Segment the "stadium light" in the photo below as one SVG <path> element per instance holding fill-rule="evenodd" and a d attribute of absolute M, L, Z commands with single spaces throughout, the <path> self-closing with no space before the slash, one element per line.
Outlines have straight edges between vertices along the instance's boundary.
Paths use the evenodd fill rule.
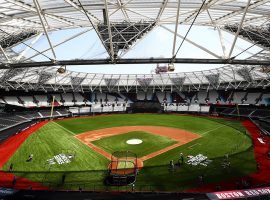
<path fill-rule="evenodd" d="M 61 67 L 57 69 L 57 71 L 59 74 L 63 74 L 66 73 L 66 66 L 64 65 L 65 66 L 61 66 Z"/>

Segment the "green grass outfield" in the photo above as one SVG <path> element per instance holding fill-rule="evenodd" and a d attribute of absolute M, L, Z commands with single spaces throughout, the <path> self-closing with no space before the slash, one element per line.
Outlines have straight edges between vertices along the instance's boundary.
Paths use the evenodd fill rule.
<path fill-rule="evenodd" d="M 74 135 L 88 131 L 110 127 L 140 125 L 163 126 L 178 128 L 193 132 L 201 135 L 202 137 L 182 146 L 176 148 L 144 162 L 144 167 L 140 172 L 137 178 L 136 186 L 138 190 L 149 190 L 150 188 L 156 190 L 170 190 L 179 191 L 198 186 L 198 175 L 205 175 L 205 183 L 211 183 L 247 175 L 256 171 L 256 163 L 255 163 L 251 139 L 245 132 L 244 128 L 239 121 L 230 121 L 222 119 L 212 119 L 204 117 L 158 114 L 117 114 L 113 115 L 100 116 L 85 118 L 77 118 L 53 122 L 50 122 L 28 138 L 3 168 L 7 170 L 10 164 L 13 163 L 15 172 L 18 176 L 22 176 L 54 187 L 78 189 L 79 186 L 90 190 L 105 189 L 103 181 L 106 174 L 109 161 L 75 138 Z M 209 157 L 213 162 L 207 167 L 185 165 L 173 172 L 169 172 L 168 165 L 170 160 L 178 160 L 180 151 L 186 155 L 196 155 L 200 153 Z M 56 165 L 49 166 L 46 161 L 59 153 L 68 151 L 69 150 L 76 152 L 75 158 L 70 164 Z M 231 165 L 230 170 L 225 170 L 220 166 L 225 154 L 229 154 Z M 29 154 L 34 154 L 33 162 L 25 162 Z M 66 176 L 66 185 L 61 185 L 61 178 L 64 173 Z M 152 145 L 157 145 L 154 139 Z"/>
<path fill-rule="evenodd" d="M 129 132 L 125 134 L 122 134 L 104 138 L 99 140 L 93 141 L 92 143 L 110 153 L 112 153 L 116 151 L 130 151 L 136 154 L 138 156 L 136 157 L 141 157 L 165 148 L 172 145 L 177 143 L 177 141 L 175 141 L 170 138 L 162 136 L 152 134 L 140 131 L 135 131 L 133 132 Z M 130 145 L 125 142 L 130 139 L 135 139 L 140 139 L 143 141 L 141 144 L 135 145 Z"/>

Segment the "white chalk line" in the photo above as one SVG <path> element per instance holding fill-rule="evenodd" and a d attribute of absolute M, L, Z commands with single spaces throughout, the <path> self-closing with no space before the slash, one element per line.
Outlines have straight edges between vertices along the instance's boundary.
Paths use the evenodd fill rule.
<path fill-rule="evenodd" d="M 221 128 L 226 126 L 227 125 L 222 125 L 217 127 L 202 133 L 199 135 L 203 135 L 202 136 L 206 134 Z"/>
<path fill-rule="evenodd" d="M 64 130 L 73 135 L 77 135 L 75 133 L 69 130 L 64 127 L 53 121 L 52 123 L 53 123 Z"/>

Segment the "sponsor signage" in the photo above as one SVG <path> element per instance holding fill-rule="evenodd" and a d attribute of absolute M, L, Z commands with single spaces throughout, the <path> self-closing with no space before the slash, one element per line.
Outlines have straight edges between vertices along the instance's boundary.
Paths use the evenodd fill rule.
<path fill-rule="evenodd" d="M 266 187 L 262 188 L 250 189 L 242 190 L 224 191 L 221 192 L 209 193 L 206 195 L 212 200 L 216 200 L 231 199 L 235 199 L 246 198 L 259 196 L 266 195 L 270 195 L 270 187 Z"/>

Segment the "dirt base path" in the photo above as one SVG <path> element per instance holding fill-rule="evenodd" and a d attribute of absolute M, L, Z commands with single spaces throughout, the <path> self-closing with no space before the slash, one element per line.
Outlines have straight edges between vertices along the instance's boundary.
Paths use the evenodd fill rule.
<path fill-rule="evenodd" d="M 91 143 L 93 141 L 98 140 L 102 138 L 109 137 L 116 135 L 124 134 L 129 132 L 136 131 L 142 131 L 157 135 L 168 137 L 178 142 L 175 144 L 160 150 L 147 155 L 142 157 L 138 159 L 142 166 L 143 161 L 147 160 L 154 157 L 166 152 L 177 147 L 190 142 L 196 139 L 201 137 L 200 135 L 183 130 L 179 129 L 166 127 L 156 126 L 125 126 L 121 127 L 116 127 L 101 129 L 87 132 L 74 136 L 81 141 L 100 154 L 109 159 L 111 159 L 111 154 L 98 147 Z"/>

